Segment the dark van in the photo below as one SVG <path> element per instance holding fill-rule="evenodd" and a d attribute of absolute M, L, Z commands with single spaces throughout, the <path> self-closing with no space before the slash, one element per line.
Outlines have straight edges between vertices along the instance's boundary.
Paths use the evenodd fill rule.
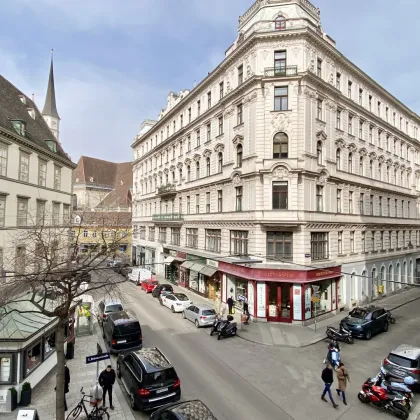
<path fill-rule="evenodd" d="M 108 321 L 104 325 L 104 336 L 105 340 L 108 345 L 111 354 L 116 354 L 127 351 L 134 351 L 142 348 L 142 330 L 139 321 L 125 311 L 121 311 L 108 314 Z"/>

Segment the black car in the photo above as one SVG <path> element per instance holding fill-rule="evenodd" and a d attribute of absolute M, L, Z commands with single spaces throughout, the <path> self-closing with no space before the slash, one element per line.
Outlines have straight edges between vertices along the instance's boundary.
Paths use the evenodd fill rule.
<path fill-rule="evenodd" d="M 124 272 L 130 265 L 129 263 L 125 263 L 121 261 L 117 261 L 112 268 L 115 273 L 119 274 L 123 274 L 123 270 Z"/>
<path fill-rule="evenodd" d="M 371 339 L 372 335 L 384 331 L 384 332 L 388 331 L 389 324 L 387 311 L 383 308 L 371 306 L 373 307 L 362 308 L 358 307 L 354 308 L 341 322 L 349 328 L 353 336 L 361 338 Z"/>
<path fill-rule="evenodd" d="M 157 348 L 144 348 L 137 351 L 132 351 L 119 355 L 117 362 L 117 375 L 120 379 L 129 396 L 130 401 L 130 405 L 132 409 L 150 410 L 180 400 L 181 394 L 180 380 L 174 368 L 164 354 Z"/>
<path fill-rule="evenodd" d="M 179 403 L 173 404 L 163 407 L 156 411 L 150 416 L 150 420 L 185 420 L 189 419 L 200 420 L 217 420 L 215 416 L 211 412 L 205 404 L 199 400 L 192 400 Z"/>
<path fill-rule="evenodd" d="M 109 348 L 110 354 L 116 354 L 127 351 L 141 349 L 142 345 L 142 332 L 140 324 L 138 320 L 125 311 L 118 312 L 108 313 L 107 322 L 103 323 L 103 333 L 105 341 Z"/>
<path fill-rule="evenodd" d="M 152 292 L 152 296 L 157 298 L 158 297 L 162 295 L 162 294 L 173 293 L 173 287 L 169 284 L 158 284 L 154 289 Z"/>

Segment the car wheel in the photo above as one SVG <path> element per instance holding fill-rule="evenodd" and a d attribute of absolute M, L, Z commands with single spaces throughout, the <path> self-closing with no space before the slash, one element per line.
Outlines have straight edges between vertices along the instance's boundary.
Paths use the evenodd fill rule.
<path fill-rule="evenodd" d="M 370 329 L 368 329 L 365 334 L 365 336 L 366 340 L 370 340 L 372 337 L 372 333 Z"/>
<path fill-rule="evenodd" d="M 198 321 L 196 318 L 195 323 L 196 328 L 200 328 L 200 326 Z"/>
<path fill-rule="evenodd" d="M 136 410 L 137 408 L 133 391 L 131 391 L 130 394 L 130 406 L 132 410 Z"/>
<path fill-rule="evenodd" d="M 117 372 L 117 376 L 120 380 L 121 378 L 120 365 L 117 361 L 117 369 L 116 367 Z"/>
<path fill-rule="evenodd" d="M 174 306 L 171 306 L 171 309 L 172 313 L 176 313 L 175 312 Z"/>
<path fill-rule="evenodd" d="M 387 332 L 389 328 L 389 325 L 387 321 L 384 325 L 383 332 Z"/>
<path fill-rule="evenodd" d="M 186 319 L 185 311 L 183 311 L 182 314 L 183 319 Z"/>

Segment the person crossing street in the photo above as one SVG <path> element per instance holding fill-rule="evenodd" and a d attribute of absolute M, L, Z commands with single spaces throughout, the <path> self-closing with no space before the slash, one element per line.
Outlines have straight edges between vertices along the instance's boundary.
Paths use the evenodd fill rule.
<path fill-rule="evenodd" d="M 333 371 L 332 367 L 330 363 L 328 363 L 326 368 L 322 371 L 322 373 L 321 377 L 324 383 L 324 389 L 321 398 L 324 402 L 328 402 L 327 401 L 325 397 L 326 393 L 327 393 L 334 408 L 337 408 L 339 406 L 334 401 L 331 391 L 331 386 L 334 380 L 333 375 Z"/>
<path fill-rule="evenodd" d="M 106 369 L 102 371 L 99 377 L 99 384 L 102 386 L 103 390 L 103 405 L 105 408 L 106 402 L 106 394 L 108 393 L 110 408 L 111 410 L 115 409 L 112 403 L 112 392 L 113 386 L 115 382 L 116 376 L 115 372 L 111 365 L 108 365 Z"/>

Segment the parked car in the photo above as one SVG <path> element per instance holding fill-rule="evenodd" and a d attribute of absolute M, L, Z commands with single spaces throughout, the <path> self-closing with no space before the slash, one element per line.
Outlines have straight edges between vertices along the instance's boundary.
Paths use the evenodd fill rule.
<path fill-rule="evenodd" d="M 128 278 L 129 274 L 131 273 L 133 268 L 131 266 L 127 266 L 122 268 L 121 267 L 120 273 L 122 276 Z"/>
<path fill-rule="evenodd" d="M 211 412 L 205 404 L 199 400 L 193 400 L 191 401 L 186 401 L 178 403 L 172 404 L 162 407 L 156 411 L 150 416 L 150 420 L 165 420 L 169 419 L 174 420 L 184 420 L 188 419 L 199 420 L 218 420 Z"/>
<path fill-rule="evenodd" d="M 158 284 L 154 289 L 152 293 L 153 298 L 154 297 L 158 297 L 161 295 L 167 294 L 169 293 L 173 293 L 173 287 L 169 284 Z"/>
<path fill-rule="evenodd" d="M 133 267 L 132 271 L 128 274 L 128 279 L 134 282 L 138 285 L 140 285 L 143 280 L 147 280 L 152 278 L 152 274 L 150 270 L 145 270 L 147 269 L 137 267 Z"/>
<path fill-rule="evenodd" d="M 157 348 L 145 348 L 138 351 L 131 351 L 127 353 L 119 355 L 117 362 L 117 373 L 129 396 L 131 409 L 150 410 L 172 402 L 180 401 L 181 391 L 180 381 L 175 369 L 165 355 Z"/>
<path fill-rule="evenodd" d="M 389 324 L 388 319 L 388 314 L 386 310 L 379 307 L 372 306 L 365 308 L 357 307 L 352 310 L 347 317 L 346 317 L 340 322 L 346 325 L 351 332 L 353 336 L 361 338 L 371 339 L 372 335 L 384 331 L 384 332 L 388 331 Z"/>
<path fill-rule="evenodd" d="M 192 305 L 184 309 L 182 313 L 184 319 L 187 319 L 194 323 L 197 328 L 207 326 L 212 326 L 216 316 L 216 312 L 214 308 L 207 304 L 200 304 L 196 305 Z"/>
<path fill-rule="evenodd" d="M 124 310 L 122 303 L 120 301 L 112 300 L 103 300 L 98 304 L 97 313 L 96 311 L 98 322 L 102 327 L 105 321 L 106 322 L 110 313 L 122 311 Z"/>
<path fill-rule="evenodd" d="M 384 360 L 382 366 L 385 372 L 396 378 L 403 379 L 408 376 L 412 377 L 415 381 L 417 388 L 420 384 L 420 348 L 411 345 L 401 344 L 389 353 L 389 354 Z"/>
<path fill-rule="evenodd" d="M 108 345 L 111 354 L 116 354 L 127 351 L 141 349 L 142 345 L 142 332 L 140 324 L 138 320 L 126 311 L 121 311 L 119 312 L 114 312 L 109 314 L 108 321 L 104 324 L 103 335 L 105 341 Z"/>
<path fill-rule="evenodd" d="M 152 293 L 155 287 L 159 284 L 157 279 L 146 279 L 141 282 L 141 288 L 147 292 L 145 293 Z"/>
<path fill-rule="evenodd" d="M 160 300 L 161 304 L 169 308 L 174 312 L 181 312 L 185 309 L 193 304 L 193 303 L 185 294 L 181 293 L 173 293 L 171 294 L 161 295 Z"/>
<path fill-rule="evenodd" d="M 122 270 L 125 268 L 130 267 L 130 265 L 131 264 L 127 263 L 121 261 L 119 261 L 115 263 L 113 267 L 112 267 L 114 272 L 116 272 L 118 274 L 122 274 Z"/>

